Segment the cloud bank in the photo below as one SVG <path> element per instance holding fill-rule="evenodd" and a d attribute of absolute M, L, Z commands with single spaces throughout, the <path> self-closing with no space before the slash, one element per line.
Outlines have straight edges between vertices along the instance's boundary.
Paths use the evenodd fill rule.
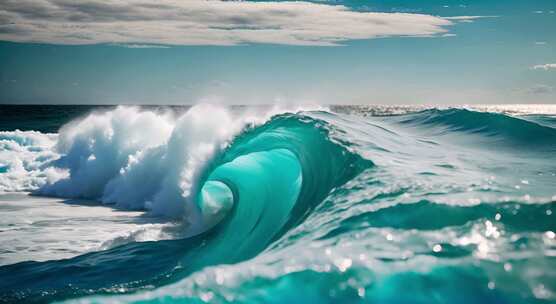
<path fill-rule="evenodd" d="M 76 45 L 105 43 L 149 45 L 233 45 L 255 43 L 332 46 L 338 45 L 347 40 L 368 39 L 386 37 L 425 37 L 441 35 L 447 32 L 446 27 L 461 20 L 444 18 L 422 14 L 390 13 L 378 13 L 354 11 L 345 6 L 306 2 L 255 2 L 208 0 L 163 0 L 159 1 L 135 0 L 86 0 L 82 1 L 64 0 L 2 0 L 0 6 L 0 39 L 5 41 Z M 478 18 L 474 16 L 461 18 L 467 20 Z"/>

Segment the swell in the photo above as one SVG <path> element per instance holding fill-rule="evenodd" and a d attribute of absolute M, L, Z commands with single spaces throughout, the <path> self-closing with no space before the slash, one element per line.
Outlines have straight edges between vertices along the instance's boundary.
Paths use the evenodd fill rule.
<path fill-rule="evenodd" d="M 480 220 L 486 220 L 503 224 L 508 229 L 520 232 L 543 232 L 556 230 L 556 224 L 552 210 L 556 210 L 556 201 L 552 201 L 540 203 L 527 203 L 516 201 L 485 203 L 469 206 L 440 204 L 425 199 L 414 203 L 397 204 L 374 211 L 361 213 L 340 222 L 337 228 L 329 232 L 323 239 L 330 238 L 341 233 L 365 229 L 370 227 L 381 228 L 387 227 L 395 229 L 430 231 L 438 230 L 448 227 L 459 227 Z"/>
<path fill-rule="evenodd" d="M 464 109 L 449 109 L 445 110 L 435 109 L 431 109 L 422 111 L 418 113 L 404 115 L 399 117 L 399 121 L 403 124 L 426 127 L 441 127 L 440 134 L 444 135 L 448 135 L 454 132 L 459 132 L 473 134 L 478 134 L 490 137 L 499 137 L 510 142 L 528 145 L 547 145 L 554 146 L 556 142 L 556 129 L 548 124 L 542 124 L 530 119 L 507 115 L 500 113 L 482 112 Z"/>
<path fill-rule="evenodd" d="M 41 262 L 26 262 L 0 267 L 0 277 L 11 279 L 0 282 L 0 297 L 1 301 L 46 302 L 90 294 L 125 293 L 148 287 L 155 287 L 174 282 L 208 265 L 234 263 L 251 258 L 267 248 L 270 244 L 290 229 L 300 223 L 334 188 L 342 185 L 373 164 L 330 139 L 326 123 L 302 114 L 282 114 L 274 117 L 262 126 L 248 128 L 233 139 L 226 148 L 212 157 L 197 176 L 196 187 L 191 187 L 190 203 L 186 218 L 199 234 L 186 239 L 128 244 L 104 251 L 91 253 L 65 260 Z"/>

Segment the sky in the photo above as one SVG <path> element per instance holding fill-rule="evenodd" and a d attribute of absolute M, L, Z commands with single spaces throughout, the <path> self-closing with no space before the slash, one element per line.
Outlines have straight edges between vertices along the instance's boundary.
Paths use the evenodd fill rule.
<path fill-rule="evenodd" d="M 556 0 L 469 0 L 465 1 L 383 0 L 248 1 L 194 0 L 0 0 L 0 104 L 193 104 L 203 102 L 224 104 L 457 104 L 556 103 Z"/>

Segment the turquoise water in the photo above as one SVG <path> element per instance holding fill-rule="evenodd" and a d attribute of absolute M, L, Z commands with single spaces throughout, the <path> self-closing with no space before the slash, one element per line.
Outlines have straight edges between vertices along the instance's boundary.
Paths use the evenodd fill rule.
<path fill-rule="evenodd" d="M 160 109 L 110 108 L 64 126 L 53 133 L 4 131 L 0 135 L 2 168 L 0 183 L 5 193 L 30 191 L 36 195 L 87 200 L 113 209 L 145 211 L 151 217 L 169 220 L 178 232 L 166 238 L 149 241 L 133 240 L 101 250 L 90 250 L 65 259 L 52 255 L 45 261 L 27 261 L 0 266 L 0 299 L 5 302 L 50 302 L 55 301 L 169 303 L 285 303 L 552 303 L 556 301 L 556 144 L 556 111 L 550 107 L 520 110 L 510 107 L 469 109 L 341 107 L 311 111 L 246 114 L 247 110 L 198 107 L 169 114 Z M 17 167 L 16 156 L 22 159 L 23 166 Z"/>

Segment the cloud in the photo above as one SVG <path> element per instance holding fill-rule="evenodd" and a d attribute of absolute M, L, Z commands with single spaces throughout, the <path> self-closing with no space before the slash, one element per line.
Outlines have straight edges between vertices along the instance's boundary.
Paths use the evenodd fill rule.
<path fill-rule="evenodd" d="M 0 39 L 5 41 L 59 44 L 93 44 L 104 43 L 138 45 L 231 45 L 257 43 L 333 46 L 348 40 L 367 39 L 397 36 L 423 37 L 440 36 L 448 32 L 447 27 L 456 22 L 475 20 L 480 16 L 469 16 L 445 18 L 422 14 L 392 13 L 379 13 L 354 11 L 345 6 L 308 2 L 256 2 L 209 0 L 164 0 L 155 2 L 148 0 L 86 0 L 82 1 L 64 0 L 2 0 L 0 11 Z"/>
<path fill-rule="evenodd" d="M 116 44 L 114 45 L 127 48 L 138 49 L 157 48 L 170 48 L 170 47 L 163 45 L 158 45 L 140 44 Z"/>
<path fill-rule="evenodd" d="M 536 95 L 542 95 L 552 93 L 554 90 L 554 88 L 550 86 L 542 84 L 538 84 L 536 85 L 535 85 L 525 91 L 527 94 Z"/>
<path fill-rule="evenodd" d="M 496 18 L 499 16 L 455 16 L 453 17 L 444 17 L 444 19 L 454 21 L 471 23 L 478 19 L 487 18 Z"/>
<path fill-rule="evenodd" d="M 549 63 L 551 64 L 547 64 L 537 65 L 533 66 L 532 69 L 537 70 L 543 70 L 547 71 L 551 69 L 556 69 L 556 63 Z"/>

